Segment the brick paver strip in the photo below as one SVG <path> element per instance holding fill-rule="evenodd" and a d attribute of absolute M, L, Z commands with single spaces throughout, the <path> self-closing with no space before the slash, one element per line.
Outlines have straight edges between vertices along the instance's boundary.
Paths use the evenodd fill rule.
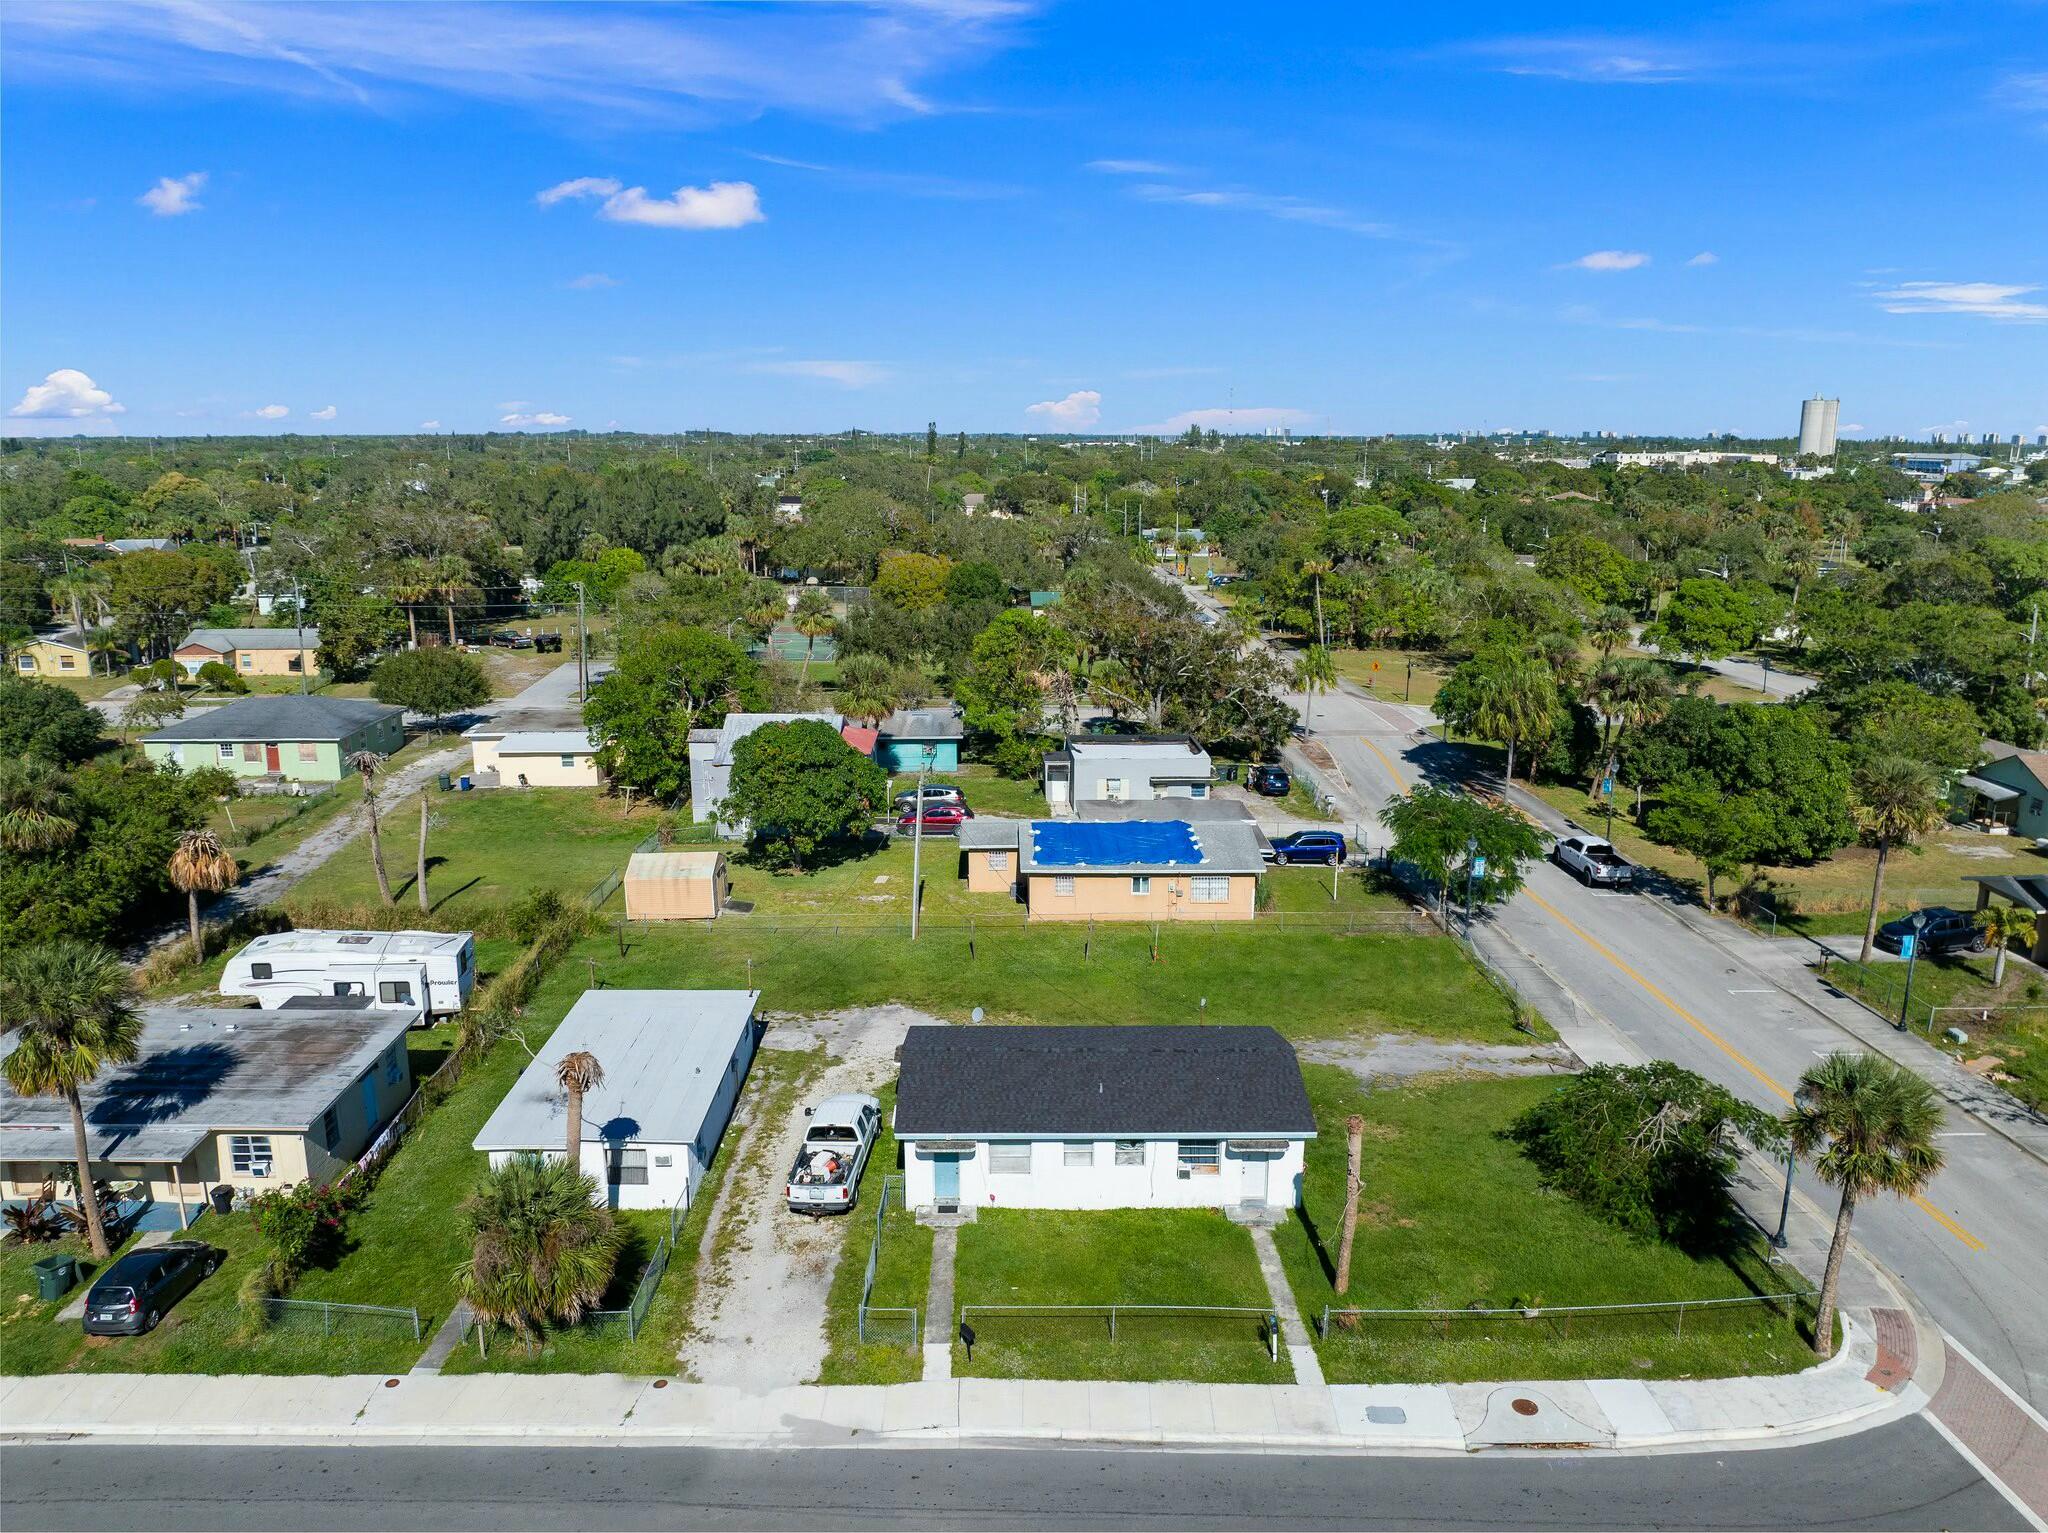
<path fill-rule="evenodd" d="M 1865 1379 L 1890 1392 L 1911 1378 L 1917 1363 L 1917 1335 L 1908 1312 L 1894 1308 L 1881 1308 L 1873 1311 L 1877 1343 L 1877 1358 Z"/>
<path fill-rule="evenodd" d="M 2038 1516 L 2048 1519 L 2048 1430 L 2031 1418 L 1952 1345 L 1947 1351 L 1944 1380 L 1930 1407 L 1932 1413 L 2025 1503 Z"/>

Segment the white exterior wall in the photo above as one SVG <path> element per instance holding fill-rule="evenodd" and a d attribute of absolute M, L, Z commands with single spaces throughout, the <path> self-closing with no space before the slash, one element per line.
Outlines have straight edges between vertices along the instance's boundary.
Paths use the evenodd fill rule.
<path fill-rule="evenodd" d="M 1291 1139 L 1284 1150 L 1244 1158 L 1224 1146 L 1218 1175 L 1177 1175 L 1177 1139 L 1147 1140 L 1144 1167 L 1116 1167 L 1113 1140 L 1094 1141 L 1094 1167 L 1070 1167 L 1065 1164 L 1064 1145 L 1085 1141 L 1032 1140 L 1030 1174 L 991 1174 L 988 1142 L 977 1142 L 971 1156 L 963 1151 L 960 1166 L 960 1200 L 963 1206 L 1090 1210 L 1125 1208 L 1227 1208 L 1248 1201 L 1247 1159 L 1255 1161 L 1266 1171 L 1263 1201 L 1272 1208 L 1291 1208 L 1296 1204 L 1305 1161 L 1305 1141 Z M 904 1143 L 906 1202 L 914 1209 L 935 1202 L 934 1159 L 914 1142 Z"/>
<path fill-rule="evenodd" d="M 587 1139 L 582 1146 L 582 1170 L 597 1183 L 602 1202 L 623 1209 L 670 1209 L 702 1180 L 702 1167 L 696 1163 L 691 1146 L 629 1142 L 626 1147 L 648 1151 L 648 1181 L 644 1184 L 619 1185 L 616 1205 L 612 1204 L 607 1179 L 608 1144 Z M 521 1151 L 500 1150 L 488 1153 L 491 1169 L 499 1169 Z M 666 1167 L 657 1163 L 664 1155 L 670 1160 Z M 559 1149 L 551 1153 L 551 1158 L 560 1159 Z"/>

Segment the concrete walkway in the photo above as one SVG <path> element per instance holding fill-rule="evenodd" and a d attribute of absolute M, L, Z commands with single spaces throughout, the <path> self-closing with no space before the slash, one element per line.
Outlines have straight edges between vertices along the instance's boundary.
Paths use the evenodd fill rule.
<path fill-rule="evenodd" d="M 1880 1424 L 1922 1410 L 1939 1379 L 1924 1370 L 1883 1388 L 1878 1325 L 1869 1311 L 1856 1311 L 1842 1353 L 1825 1364 L 1786 1376 L 1716 1380 L 1516 1381 L 1444 1385 L 1235 1385 L 967 1379 L 889 1386 L 799 1386 L 762 1391 L 613 1375 L 433 1375 L 326 1377 L 65 1374 L 0 1381 L 0 1431 L 17 1436 L 72 1435 L 128 1439 L 427 1443 L 482 1440 L 690 1442 L 708 1445 L 838 1447 L 1025 1440 L 1404 1453 L 1548 1445 L 1631 1451 L 1703 1444 L 1766 1446 Z"/>
<path fill-rule="evenodd" d="M 1270 1230 L 1266 1226 L 1254 1224 L 1249 1229 L 1273 1310 L 1280 1318 L 1282 1339 L 1287 1349 L 1297 1385 L 1320 1386 L 1325 1382 L 1318 1356 L 1300 1314 L 1291 1285 L 1288 1281 Z"/>
<path fill-rule="evenodd" d="M 954 1321 L 954 1278 L 957 1249 L 957 1226 L 942 1224 L 935 1228 L 925 1310 L 923 1351 L 924 1365 L 923 1378 L 928 1382 L 952 1380 L 952 1349 Z"/>
<path fill-rule="evenodd" d="M 461 1343 L 472 1318 L 472 1312 L 466 1302 L 458 1300 L 452 1311 L 432 1339 L 428 1347 L 410 1371 L 413 1374 L 439 1374 L 443 1365 Z"/>

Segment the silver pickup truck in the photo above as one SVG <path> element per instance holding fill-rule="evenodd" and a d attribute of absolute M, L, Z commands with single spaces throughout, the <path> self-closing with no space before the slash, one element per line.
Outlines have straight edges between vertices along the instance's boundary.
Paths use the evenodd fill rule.
<path fill-rule="evenodd" d="M 1574 833 L 1558 838 L 1551 856 L 1556 864 L 1589 886 L 1620 888 L 1630 887 L 1636 880 L 1637 868 L 1620 856 L 1611 843 L 1599 837 L 1583 833 Z"/>
<path fill-rule="evenodd" d="M 880 1105 L 875 1096 L 844 1092 L 805 1110 L 809 1122 L 787 1181 L 786 1202 L 791 1211 L 811 1215 L 844 1212 L 855 1206 L 861 1174 L 879 1134 Z"/>

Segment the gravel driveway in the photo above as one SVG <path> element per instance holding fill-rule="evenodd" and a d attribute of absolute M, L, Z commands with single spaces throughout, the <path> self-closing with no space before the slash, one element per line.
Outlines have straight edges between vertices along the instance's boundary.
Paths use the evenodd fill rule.
<path fill-rule="evenodd" d="M 823 1048 L 831 1061 L 783 1121 L 750 1121 L 704 1234 L 705 1268 L 697 1294 L 691 1333 L 679 1353 L 682 1370 L 695 1380 L 757 1391 L 814 1380 L 826 1356 L 825 1302 L 845 1239 L 848 1219 L 871 1218 L 886 1167 L 869 1166 L 858 1207 L 847 1217 L 805 1217 L 789 1212 L 783 1203 L 784 1178 L 806 1127 L 800 1108 L 839 1091 L 877 1091 L 896 1070 L 896 1054 L 908 1027 L 941 1020 L 902 1006 L 888 1005 L 770 1024 L 763 1048 L 799 1052 Z"/>

